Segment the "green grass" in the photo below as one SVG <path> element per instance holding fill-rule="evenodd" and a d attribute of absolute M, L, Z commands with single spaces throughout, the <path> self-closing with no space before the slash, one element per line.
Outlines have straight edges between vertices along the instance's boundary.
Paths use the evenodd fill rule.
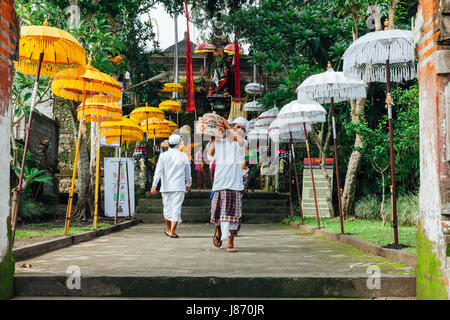
<path fill-rule="evenodd" d="M 376 245 L 381 246 L 393 243 L 393 230 L 389 222 L 383 227 L 381 221 L 373 220 L 344 220 L 344 229 L 345 233 L 350 233 L 351 236 L 359 238 L 372 243 Z M 399 236 L 399 243 L 405 245 L 410 247 L 401 250 L 414 254 L 416 254 L 416 244 L 417 226 L 399 226 L 398 230 Z M 335 233 L 340 233 L 340 219 L 320 218 L 321 229 Z M 305 224 L 312 227 L 317 227 L 317 219 L 314 217 L 305 217 Z M 294 217 L 293 221 L 300 222 L 302 221 L 299 217 Z M 286 221 L 290 221 L 289 217 Z"/>
<path fill-rule="evenodd" d="M 37 223 L 35 224 L 28 224 L 25 226 L 30 227 L 32 226 L 37 227 L 51 227 L 48 229 L 43 230 L 21 229 L 17 229 L 15 234 L 15 238 L 17 239 L 31 237 L 41 237 L 64 236 L 64 227 L 59 226 L 53 223 Z M 93 226 L 88 226 L 82 227 L 78 226 L 74 226 L 69 229 L 69 235 L 73 235 L 88 231 L 94 230 Z M 97 224 L 97 228 L 101 228 L 111 226 L 108 224 Z"/>

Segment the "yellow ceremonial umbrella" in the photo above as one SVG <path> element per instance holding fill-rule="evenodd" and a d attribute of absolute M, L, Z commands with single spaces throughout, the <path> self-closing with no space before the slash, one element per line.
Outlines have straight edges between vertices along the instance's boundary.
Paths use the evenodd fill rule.
<path fill-rule="evenodd" d="M 141 129 L 147 132 L 147 145 L 148 143 L 148 139 L 153 136 L 153 145 L 155 146 L 156 142 L 155 141 L 156 138 L 160 138 L 156 134 L 162 131 L 168 131 L 169 129 L 169 121 L 164 119 L 160 120 L 150 119 L 152 120 L 146 119 L 140 125 Z M 154 161 L 156 161 L 155 148 L 154 149 Z M 153 132 L 152 136 L 150 136 L 151 132 Z"/>
<path fill-rule="evenodd" d="M 130 113 L 130 118 L 138 123 L 142 124 L 143 121 L 146 121 L 148 125 L 150 122 L 155 122 L 164 120 L 164 112 L 157 108 L 153 107 L 148 107 L 148 103 L 147 102 L 145 107 L 141 107 L 134 110 Z M 147 145 L 148 143 L 148 136 L 149 128 L 144 129 L 141 124 L 141 128 L 146 132 L 147 132 Z"/>
<path fill-rule="evenodd" d="M 138 141 L 142 141 L 144 132 L 143 131 L 136 122 L 128 118 L 122 118 L 122 121 L 106 121 L 100 125 L 100 135 L 106 137 L 107 143 L 115 143 L 119 142 L 119 159 L 118 172 L 116 204 L 115 213 L 115 223 L 117 223 L 118 213 L 119 196 L 120 178 L 121 154 L 121 146 L 123 141 L 129 142 Z M 127 187 L 128 185 L 128 166 L 127 168 Z M 130 206 L 129 207 L 129 215 L 131 215 Z M 128 200 L 129 202 L 129 195 Z"/>
<path fill-rule="evenodd" d="M 106 121 L 121 121 L 123 112 L 120 106 L 117 102 L 108 101 L 104 95 L 87 98 L 84 107 L 84 118 L 86 122 L 90 122 L 99 123 Z M 98 140 L 98 136 L 97 134 L 96 145 L 97 156 L 96 161 L 96 175 L 95 198 L 94 228 L 97 229 L 98 207 L 98 199 L 99 177 L 100 149 L 100 144 Z M 77 117 L 81 122 L 82 105 L 80 105 L 77 110 Z M 95 127 L 98 129 L 98 123 Z M 93 135 L 91 135 L 91 139 L 93 139 Z"/>
<path fill-rule="evenodd" d="M 181 84 L 175 83 L 165 83 L 163 89 L 160 91 L 165 92 L 169 92 L 173 93 L 174 92 L 179 92 L 177 93 L 183 92 L 183 86 Z"/>
<path fill-rule="evenodd" d="M 167 111 L 181 111 L 181 104 L 174 100 L 166 100 L 159 104 L 159 109 Z"/>
<path fill-rule="evenodd" d="M 178 129 L 178 128 L 177 124 L 172 121 L 169 121 L 169 130 L 172 132 Z"/>
<path fill-rule="evenodd" d="M 38 86 L 40 75 L 47 76 L 53 76 L 56 72 L 66 69 L 73 75 L 78 75 L 84 73 L 86 62 L 86 52 L 77 40 L 67 32 L 53 27 L 49 27 L 46 20 L 42 26 L 27 26 L 21 27 L 20 33 L 18 61 L 14 61 L 16 70 L 25 74 L 35 75 L 35 82 L 32 94 L 30 112 L 26 129 L 24 149 L 17 191 L 17 197 L 12 216 L 12 243 L 14 243 L 15 233 L 15 229 L 22 187 L 24 173 L 25 159 L 27 154 L 29 141 L 29 133 L 31 128 Z"/>
<path fill-rule="evenodd" d="M 87 96 L 90 96 L 92 100 L 120 101 L 121 97 L 121 86 L 115 79 L 108 75 L 91 66 L 91 58 L 89 58 L 89 62 L 83 75 L 74 77 L 68 72 L 64 70 L 56 74 L 52 79 L 52 92 L 56 95 L 71 100 L 82 101 L 79 128 L 71 187 L 67 212 L 66 217 L 65 234 L 67 237 L 69 231 L 71 211 L 73 199 L 74 186 L 82 129 L 84 125 L 84 112 Z M 101 99 L 99 94 L 103 94 Z"/>

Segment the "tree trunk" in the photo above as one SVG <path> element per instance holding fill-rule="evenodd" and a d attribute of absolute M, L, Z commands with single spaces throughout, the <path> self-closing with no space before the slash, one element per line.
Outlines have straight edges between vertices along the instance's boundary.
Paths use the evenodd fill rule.
<path fill-rule="evenodd" d="M 89 212 L 89 204 L 92 196 L 93 199 L 93 193 L 89 192 L 90 190 L 89 184 L 90 184 L 89 158 L 89 154 L 86 136 L 86 130 L 84 129 L 81 134 L 80 146 L 78 159 L 77 170 L 77 184 L 78 198 L 77 203 L 72 215 L 73 219 L 77 218 L 81 221 L 86 219 Z M 78 132 L 79 123 L 77 119 L 77 115 L 76 108 L 70 108 L 75 132 Z M 77 138 L 76 134 L 74 138 Z"/>
<path fill-rule="evenodd" d="M 354 148 L 355 149 L 351 154 L 348 165 L 342 197 L 342 201 L 343 211 L 346 218 L 352 217 L 353 219 L 355 216 L 355 195 L 356 189 L 357 175 L 359 171 L 360 166 L 362 157 L 361 152 L 357 150 L 363 147 L 363 143 L 358 133 L 355 137 Z M 365 101 L 365 99 L 359 99 L 355 102 L 353 99 L 351 102 L 351 115 L 352 121 L 357 123 L 361 121 L 363 116 Z"/>
<path fill-rule="evenodd" d="M 395 11 L 398 4 L 399 0 L 391 0 L 389 4 L 388 16 L 389 18 L 389 29 L 394 29 L 395 27 Z"/>

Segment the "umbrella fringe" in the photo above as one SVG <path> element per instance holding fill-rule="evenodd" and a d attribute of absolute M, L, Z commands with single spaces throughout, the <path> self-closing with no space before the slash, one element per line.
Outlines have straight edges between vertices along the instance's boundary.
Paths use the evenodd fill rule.
<path fill-rule="evenodd" d="M 332 98 L 334 98 L 334 102 L 337 103 L 353 99 L 366 98 L 366 91 L 365 86 L 344 87 L 340 87 L 338 84 L 333 85 L 333 89 L 329 89 L 327 85 L 320 86 L 316 86 L 314 90 L 307 89 L 309 90 L 298 89 L 298 100 L 300 100 L 305 96 L 310 99 L 312 99 L 321 104 L 330 103 Z"/>
<path fill-rule="evenodd" d="M 77 77 L 81 75 L 85 72 L 85 66 L 81 64 L 75 63 L 68 64 L 66 63 L 56 63 L 43 61 L 40 72 L 41 76 L 46 76 L 50 77 L 61 71 L 66 70 L 67 74 L 73 77 Z M 24 74 L 34 75 L 37 74 L 38 65 L 38 61 L 30 60 L 23 58 L 19 58 L 19 61 L 14 61 L 16 70 Z"/>

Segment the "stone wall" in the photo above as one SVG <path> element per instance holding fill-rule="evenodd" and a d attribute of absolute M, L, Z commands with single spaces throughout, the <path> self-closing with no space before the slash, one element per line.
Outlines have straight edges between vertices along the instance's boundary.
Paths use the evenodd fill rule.
<path fill-rule="evenodd" d="M 0 189 L 0 299 L 7 299 L 13 296 L 13 285 L 14 263 L 11 253 L 10 197 L 10 140 L 11 112 L 11 94 L 13 74 L 13 66 L 12 59 L 16 53 L 18 37 L 18 23 L 14 8 L 14 2 L 11 0 L 0 0 L 0 102 L 0 175 L 2 178 L 2 186 Z"/>
<path fill-rule="evenodd" d="M 58 183 L 55 179 L 55 175 L 58 169 L 58 156 L 59 134 L 59 127 L 58 122 L 51 119 L 44 115 L 36 113 L 33 116 L 32 130 L 31 128 L 29 139 L 29 150 L 33 155 L 35 160 L 39 162 L 41 168 L 45 168 L 45 174 L 53 177 L 54 183 L 53 185 L 43 184 L 43 194 L 47 195 L 52 194 L 58 194 Z"/>
<path fill-rule="evenodd" d="M 449 299 L 450 295 L 450 252 L 449 248 L 450 222 L 450 163 L 449 151 L 450 145 L 450 99 L 449 95 L 450 65 L 450 0 L 420 0 L 416 19 L 418 67 L 419 71 L 420 135 L 420 177 L 421 183 L 419 197 L 420 214 L 417 241 L 417 261 L 416 274 L 418 299 Z"/>

